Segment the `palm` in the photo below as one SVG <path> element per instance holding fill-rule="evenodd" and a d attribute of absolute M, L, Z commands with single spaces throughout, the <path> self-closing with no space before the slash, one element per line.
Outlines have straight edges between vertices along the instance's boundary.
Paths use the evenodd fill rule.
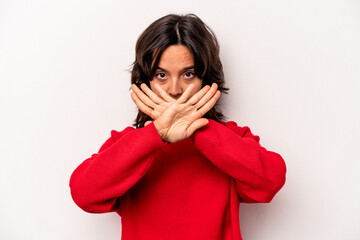
<path fill-rule="evenodd" d="M 189 137 L 193 134 L 190 127 L 195 121 L 201 117 L 194 111 L 194 107 L 186 108 L 185 104 L 181 105 L 173 104 L 172 106 L 165 110 L 161 116 L 158 119 L 156 123 L 160 130 L 160 136 L 164 136 L 168 142 L 177 142 Z"/>
<path fill-rule="evenodd" d="M 164 102 L 162 102 L 162 103 L 156 106 L 155 106 L 150 115 L 150 116 L 152 119 L 156 119 L 160 117 L 163 112 L 170 106 L 170 103 Z"/>
<path fill-rule="evenodd" d="M 190 94 L 194 86 L 193 83 L 189 85 L 180 98 L 176 100 L 170 97 L 166 92 L 159 88 L 160 96 L 158 96 L 143 84 L 142 86 L 143 92 L 134 85 L 132 86 L 133 92 L 131 95 L 133 100 L 140 110 L 155 120 L 154 123 L 156 129 L 163 141 L 172 142 L 178 142 L 191 136 L 194 132 L 207 124 L 209 121 L 201 116 L 205 115 L 215 104 L 220 96 L 220 91 L 217 90 L 217 85 L 213 84 L 211 87 L 207 86 L 204 87 L 190 98 Z M 145 125 L 145 126 L 151 122 L 147 121 Z"/>
<path fill-rule="evenodd" d="M 146 114 L 153 119 L 157 119 L 171 104 L 175 102 L 175 99 L 174 99 L 168 95 L 160 88 L 162 96 L 157 96 L 147 85 L 143 83 L 141 86 L 142 91 L 134 84 L 132 84 L 131 88 L 133 92 L 131 96 L 133 100 L 140 110 Z"/>
<path fill-rule="evenodd" d="M 220 96 L 220 92 L 216 91 L 217 87 L 215 84 L 215 87 L 209 88 L 204 88 L 188 100 L 191 89 L 190 86 L 178 100 L 174 102 L 156 119 L 154 123 L 157 130 L 162 139 L 169 142 L 175 142 L 180 141 L 189 137 L 198 129 L 204 126 L 208 123 L 208 120 L 201 117 L 213 107 Z"/>

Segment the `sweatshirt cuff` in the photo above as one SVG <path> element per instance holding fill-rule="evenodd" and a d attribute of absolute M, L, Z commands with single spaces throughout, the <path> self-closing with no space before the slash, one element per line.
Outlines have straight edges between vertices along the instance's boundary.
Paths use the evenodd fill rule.
<path fill-rule="evenodd" d="M 221 123 L 214 121 L 216 120 L 208 119 L 209 123 L 195 132 L 193 136 L 193 140 L 196 146 L 200 145 L 198 144 L 200 143 L 202 149 L 212 148 L 212 147 L 217 145 L 220 141 L 228 141 L 229 136 L 225 135 L 224 136 L 224 131 L 229 131 L 229 129 Z"/>
<path fill-rule="evenodd" d="M 141 133 L 145 135 L 143 136 L 149 139 L 149 142 L 154 142 L 154 144 L 159 145 L 157 144 L 164 146 L 162 145 L 167 145 L 168 143 L 163 141 L 157 131 L 154 124 L 154 121 L 151 122 L 151 123 L 141 129 L 143 132 Z"/>

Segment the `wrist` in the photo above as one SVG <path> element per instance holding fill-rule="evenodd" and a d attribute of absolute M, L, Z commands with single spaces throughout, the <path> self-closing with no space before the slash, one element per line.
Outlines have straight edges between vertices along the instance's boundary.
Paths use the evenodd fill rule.
<path fill-rule="evenodd" d="M 166 138 L 163 130 L 162 129 L 159 125 L 158 121 L 156 120 L 154 120 L 154 126 L 157 132 L 162 140 L 162 141 L 167 142 L 168 142 Z"/>

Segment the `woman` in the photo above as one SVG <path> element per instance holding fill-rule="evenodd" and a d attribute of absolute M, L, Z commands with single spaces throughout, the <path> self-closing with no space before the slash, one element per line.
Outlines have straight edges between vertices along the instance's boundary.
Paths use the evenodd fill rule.
<path fill-rule="evenodd" d="M 224 117 L 216 104 L 222 92 L 226 92 L 222 67 L 219 57 L 219 47 L 214 33 L 196 16 L 192 14 L 182 16 L 170 14 L 157 20 L 148 27 L 139 38 L 136 45 L 136 57 L 131 74 L 132 86 L 131 97 L 139 109 L 134 128 L 129 126 L 122 131 L 111 130 L 111 136 L 102 146 L 98 152 L 87 159 L 75 169 L 70 180 L 71 195 L 76 204 L 85 211 L 92 213 L 117 212 L 122 218 L 122 240 L 145 239 L 226 239 L 241 239 L 239 220 L 239 203 L 269 202 L 285 183 L 286 168 L 282 157 L 278 154 L 267 150 L 259 144 L 259 137 L 253 135 L 248 127 L 239 127 L 234 121 L 224 122 Z"/>

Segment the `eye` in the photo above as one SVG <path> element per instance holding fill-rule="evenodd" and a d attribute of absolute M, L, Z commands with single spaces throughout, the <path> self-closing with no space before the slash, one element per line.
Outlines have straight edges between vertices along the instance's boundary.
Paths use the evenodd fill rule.
<path fill-rule="evenodd" d="M 185 75 L 185 78 L 189 78 L 190 79 L 194 77 L 196 75 L 192 72 L 187 72 L 183 75 Z"/>
<path fill-rule="evenodd" d="M 155 76 L 159 79 L 161 80 L 165 79 L 166 75 L 165 73 L 157 73 Z"/>

